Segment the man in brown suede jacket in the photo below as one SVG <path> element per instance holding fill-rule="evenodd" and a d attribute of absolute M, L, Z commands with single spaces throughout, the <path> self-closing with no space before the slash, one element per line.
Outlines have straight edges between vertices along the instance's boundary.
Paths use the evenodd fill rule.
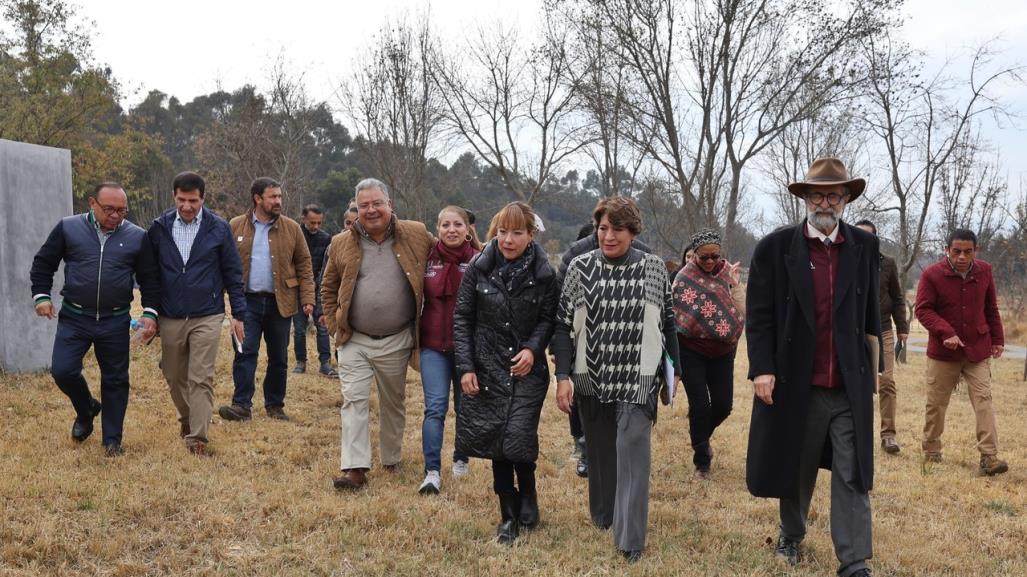
<path fill-rule="evenodd" d="M 226 420 L 239 421 L 250 420 L 258 352 L 262 333 L 267 347 L 268 362 L 263 384 L 266 413 L 273 419 L 288 420 L 284 407 L 286 390 L 287 354 L 292 317 L 302 308 L 305 314 L 311 314 L 315 305 L 314 282 L 310 253 L 298 223 L 282 214 L 282 189 L 279 183 L 269 178 L 257 178 L 251 186 L 252 210 L 229 221 L 242 262 L 244 287 L 248 307 L 244 320 L 244 341 L 236 347 L 233 369 L 234 391 L 232 405 L 219 407 L 219 415 Z"/>
<path fill-rule="evenodd" d="M 337 489 L 354 489 L 366 485 L 366 474 L 371 465 L 368 418 L 369 400 L 372 381 L 377 380 L 380 412 L 380 460 L 386 469 L 395 469 L 400 460 L 405 418 L 405 382 L 408 363 L 416 361 L 419 335 L 418 325 L 421 312 L 425 263 L 434 239 L 422 223 L 395 219 L 386 185 L 375 179 L 365 179 L 356 186 L 358 218 L 351 229 L 334 237 L 329 249 L 321 286 L 324 322 L 335 336 L 343 401 L 341 412 L 342 431 L 341 466 L 343 474 L 333 480 Z"/>

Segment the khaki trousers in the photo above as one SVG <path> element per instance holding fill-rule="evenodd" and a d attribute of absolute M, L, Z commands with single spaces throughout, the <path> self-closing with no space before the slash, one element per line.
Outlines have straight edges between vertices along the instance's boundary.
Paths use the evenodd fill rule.
<path fill-rule="evenodd" d="M 883 369 L 879 377 L 879 407 L 881 423 L 880 438 L 894 438 L 896 434 L 895 422 L 896 406 L 896 389 L 894 377 L 895 352 L 895 330 L 882 331 L 883 353 Z"/>
<path fill-rule="evenodd" d="M 983 455 L 997 455 L 997 433 L 992 401 L 990 359 L 974 363 L 968 361 L 948 362 L 927 358 L 927 396 L 923 443 L 922 447 L 925 453 L 941 453 L 942 446 L 941 437 L 944 430 L 945 415 L 952 393 L 961 375 L 966 382 L 971 404 L 975 413 L 977 434 L 977 449 Z"/>
<path fill-rule="evenodd" d="M 378 382 L 380 462 L 384 465 L 394 465 L 400 462 L 405 419 L 405 394 L 407 367 L 414 343 L 411 329 L 380 339 L 374 339 L 367 335 L 354 331 L 351 339 L 338 349 L 337 356 L 343 402 L 341 409 L 341 466 L 343 470 L 371 467 L 371 458 L 369 426 L 369 401 L 372 382 Z"/>
<path fill-rule="evenodd" d="M 207 433 L 212 413 L 214 385 L 213 379 L 224 314 L 216 314 L 211 316 L 183 319 L 159 318 L 162 349 L 162 370 L 178 413 L 178 422 L 189 425 L 190 433 L 185 439 L 187 446 L 208 441 Z"/>

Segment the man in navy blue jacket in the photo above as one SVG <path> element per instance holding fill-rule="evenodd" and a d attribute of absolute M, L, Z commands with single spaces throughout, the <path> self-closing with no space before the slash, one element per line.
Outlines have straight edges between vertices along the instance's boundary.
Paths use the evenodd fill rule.
<path fill-rule="evenodd" d="M 106 182 L 98 185 L 88 199 L 90 212 L 63 218 L 54 228 L 34 258 L 30 273 L 31 285 L 37 315 L 51 319 L 58 318 L 51 369 L 56 384 L 70 399 L 77 413 L 71 432 L 74 441 L 83 442 L 92 434 L 94 418 L 102 411 L 103 447 L 108 456 L 122 455 L 123 424 L 129 396 L 129 348 L 130 310 L 135 283 L 139 282 L 144 310 L 142 321 L 144 339 L 156 333 L 158 286 L 156 266 L 143 229 L 126 220 L 128 198 L 118 183 Z M 100 402 L 94 398 L 82 373 L 82 358 L 92 346 L 101 374 Z M 51 299 L 54 276 L 62 260 L 65 266 L 62 307 L 57 313 Z"/>
<path fill-rule="evenodd" d="M 240 344 L 243 340 L 243 318 L 246 308 L 242 277 L 242 265 L 227 222 L 204 207 L 205 182 L 197 173 L 183 172 L 175 177 L 173 184 L 175 206 L 153 221 L 148 233 L 160 270 L 160 327 L 162 347 L 162 369 L 178 414 L 181 436 L 190 452 L 200 456 L 207 456 L 208 429 L 213 407 L 213 379 L 222 323 L 225 314 L 224 295 L 228 291 L 233 316 L 232 331 Z"/>

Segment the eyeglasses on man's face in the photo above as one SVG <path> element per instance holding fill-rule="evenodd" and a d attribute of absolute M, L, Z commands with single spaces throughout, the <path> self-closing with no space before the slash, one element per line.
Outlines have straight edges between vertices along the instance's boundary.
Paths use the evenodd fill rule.
<path fill-rule="evenodd" d="M 113 216 L 116 214 L 120 216 L 125 216 L 129 213 L 129 209 L 126 207 L 115 207 L 102 204 L 97 202 L 97 206 L 108 216 Z"/>
<path fill-rule="evenodd" d="M 844 200 L 848 198 L 849 194 L 839 194 L 835 193 L 825 194 L 818 192 L 811 192 L 806 195 L 806 199 L 813 204 L 821 204 L 826 197 L 829 205 L 836 206 Z"/>

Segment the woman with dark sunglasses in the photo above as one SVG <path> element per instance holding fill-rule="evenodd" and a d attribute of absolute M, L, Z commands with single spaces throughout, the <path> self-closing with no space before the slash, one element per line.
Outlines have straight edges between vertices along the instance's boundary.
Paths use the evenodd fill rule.
<path fill-rule="evenodd" d="M 685 254 L 684 265 L 678 273 L 672 287 L 674 312 L 683 369 L 682 377 L 689 403 L 689 430 L 697 479 L 709 479 L 713 454 L 710 440 L 715 430 L 728 416 L 732 410 L 734 361 L 738 341 L 744 328 L 745 292 L 740 283 L 740 263 L 729 264 L 721 255 L 722 240 L 719 234 L 712 230 L 704 230 L 695 234 Z"/>

